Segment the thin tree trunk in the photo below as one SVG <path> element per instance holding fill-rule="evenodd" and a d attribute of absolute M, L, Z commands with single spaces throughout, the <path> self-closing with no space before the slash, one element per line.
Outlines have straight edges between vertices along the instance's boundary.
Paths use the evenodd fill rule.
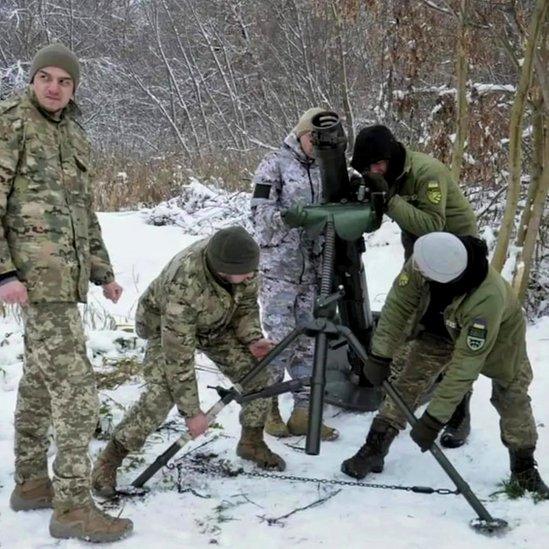
<path fill-rule="evenodd" d="M 520 78 L 514 103 L 512 109 L 509 134 L 509 166 L 510 178 L 505 210 L 496 246 L 492 260 L 492 265 L 496 270 L 501 271 L 505 263 L 518 202 L 520 189 L 522 141 L 522 124 L 527 96 L 530 86 L 532 74 L 534 55 L 548 6 L 548 0 L 537 0 L 536 6 L 533 13 L 528 38 L 526 45 Z"/>
<path fill-rule="evenodd" d="M 453 147 L 451 170 L 455 180 L 459 182 L 463 161 L 464 151 L 468 125 L 468 111 L 467 88 L 469 45 L 469 25 L 468 21 L 469 13 L 469 0 L 461 0 L 459 16 L 458 44 L 456 62 L 456 85 L 457 89 L 456 98 L 456 129 Z"/>
<path fill-rule="evenodd" d="M 535 247 L 543 215 L 544 206 L 549 190 L 549 136 L 547 135 L 548 125 L 548 118 L 544 116 L 545 133 L 545 137 L 543 149 L 543 169 L 536 194 L 532 205 L 530 217 L 525 237 L 520 260 L 517 266 L 516 275 L 513 281 L 513 286 L 518 297 L 522 302 L 526 294 L 530 273 L 532 266 Z"/>

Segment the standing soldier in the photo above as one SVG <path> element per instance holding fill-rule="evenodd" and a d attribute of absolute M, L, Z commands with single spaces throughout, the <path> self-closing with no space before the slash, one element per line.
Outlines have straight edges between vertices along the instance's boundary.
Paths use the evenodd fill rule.
<path fill-rule="evenodd" d="M 15 487 L 9 503 L 14 511 L 53 507 L 50 534 L 58 538 L 77 538 L 100 542 L 117 540 L 129 534 L 133 527 L 130 520 L 110 517 L 95 507 L 90 494 L 90 466 L 87 449 L 98 419 L 98 400 L 92 367 L 86 356 L 85 339 L 77 303 L 86 301 L 89 281 L 102 286 L 105 298 L 117 302 L 123 290 L 115 280 L 98 221 L 91 205 L 90 146 L 83 130 L 74 118 L 78 110 L 72 98 L 79 82 L 79 62 L 73 53 L 61 44 L 54 44 L 39 50 L 32 62 L 29 87 L 23 95 L 0 102 L 0 302 L 21 305 L 25 331 L 25 363 L 19 387 L 15 419 Z M 57 453 L 53 466 L 53 483 L 49 480 L 47 467 L 48 431 L 53 424 Z"/>
<path fill-rule="evenodd" d="M 449 233 L 435 232 L 421 237 L 415 242 L 412 257 L 406 264 L 390 290 L 372 341 L 372 350 L 364 369 L 365 376 L 376 385 L 381 385 L 388 376 L 393 352 L 404 334 L 421 330 L 421 324 L 438 325 L 438 329 L 420 333 L 414 340 L 406 366 L 394 385 L 411 409 L 417 408 L 422 394 L 442 370 L 446 373 L 435 390 L 426 411 L 412 429 L 411 436 L 424 452 L 429 449 L 463 397 L 481 373 L 492 379 L 492 403 L 500 417 L 500 436 L 510 455 L 511 480 L 521 488 L 535 493 L 543 499 L 549 499 L 549 489 L 540 477 L 534 458 L 537 432 L 528 394 L 532 373 L 526 350 L 524 317 L 519 303 L 510 286 L 499 273 L 488 266 L 486 244 L 475 237 L 458 237 Z M 385 457 L 394 438 L 405 426 L 405 414 L 388 398 L 374 419 L 365 443 L 354 456 L 342 463 L 342 470 L 349 475 L 360 479 L 370 472 L 382 472 Z M 451 344 L 442 343 L 436 334 L 445 329 L 451 336 Z"/>
<path fill-rule="evenodd" d="M 313 117 L 325 109 L 311 108 L 303 114 L 294 128 L 277 151 L 266 156 L 258 167 L 253 179 L 254 189 L 251 205 L 255 234 L 261 248 L 260 275 L 260 302 L 263 328 L 270 339 L 279 341 L 300 322 L 308 318 L 312 313 L 320 277 L 320 258 L 322 250 L 318 239 L 311 239 L 302 228 L 292 228 L 285 223 L 282 215 L 283 211 L 299 204 L 305 206 L 319 203 L 321 198 L 320 170 L 313 157 L 313 147 L 311 137 Z M 281 437 L 307 434 L 309 394 L 306 390 L 294 393 L 294 407 L 287 426 L 281 418 L 277 398 L 272 398 L 265 430 L 271 435 Z M 282 381 L 286 369 L 292 378 L 311 377 L 313 358 L 313 339 L 303 336 L 298 339 L 296 344 L 289 347 L 272 363 L 273 373 L 276 381 Z M 334 429 L 323 424 L 321 434 L 322 440 L 335 440 L 340 434 Z"/>
<path fill-rule="evenodd" d="M 351 164 L 354 169 L 364 175 L 372 190 L 386 192 L 388 199 L 385 213 L 398 224 L 402 231 L 401 235 L 405 261 L 412 255 L 413 246 L 418 237 L 436 231 L 443 231 L 462 236 L 477 236 L 476 217 L 469 203 L 445 166 L 433 157 L 412 150 L 397 141 L 389 129 L 381 124 L 362 129 L 357 136 Z M 455 448 L 464 444 L 470 432 L 470 404 L 471 393 L 467 393 L 449 421 L 441 438 L 441 444 L 446 447 Z M 402 368 L 411 347 L 405 344 L 395 357 L 394 372 L 398 372 Z M 449 343 L 448 334 L 438 334 Z"/>
<path fill-rule="evenodd" d="M 241 227 L 236 226 L 218 231 L 210 238 L 199 241 L 175 256 L 141 296 L 136 315 L 136 331 L 139 336 L 147 339 L 144 367 L 146 387 L 140 398 L 114 431 L 113 437 L 97 460 L 92 473 L 93 488 L 98 495 L 109 497 L 115 494 L 117 470 L 128 453 L 140 449 L 149 435 L 160 426 L 174 405 L 183 416 L 190 433 L 195 438 L 208 428 L 207 416 L 201 411 L 194 365 L 195 350 L 203 351 L 233 383 L 238 382 L 274 345 L 262 337 L 257 300 L 257 280 L 255 274 L 259 260 L 259 248 L 251 236 Z M 282 458 L 270 450 L 263 440 L 263 432 L 267 411 L 267 401 L 259 399 L 243 405 L 240 415 L 242 431 L 236 454 L 255 463 L 262 468 L 284 470 L 285 464 Z M 260 388 L 269 384 L 269 377 L 265 369 L 248 389 Z"/>

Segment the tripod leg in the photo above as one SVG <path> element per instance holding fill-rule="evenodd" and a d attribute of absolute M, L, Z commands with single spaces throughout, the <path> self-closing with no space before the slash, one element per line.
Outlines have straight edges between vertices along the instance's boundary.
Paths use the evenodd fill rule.
<path fill-rule="evenodd" d="M 327 357 L 327 349 L 328 345 L 326 333 L 318 333 L 315 340 L 315 344 L 313 370 L 311 380 L 311 391 L 309 403 L 309 420 L 305 452 L 310 455 L 318 455 L 320 450 L 323 408 L 325 384 L 325 368 Z"/>
<path fill-rule="evenodd" d="M 172 457 L 184 446 L 193 439 L 188 433 L 185 433 L 173 443 L 150 465 L 132 482 L 131 486 L 135 488 L 140 488 L 163 467 L 167 464 Z M 237 390 L 241 391 L 243 386 L 249 383 L 277 356 L 298 337 L 304 332 L 304 328 L 296 328 L 289 334 L 277 345 L 235 385 Z M 212 424 L 217 416 L 225 406 L 231 402 L 235 397 L 234 393 L 229 392 L 227 396 L 221 399 L 216 403 L 207 411 L 208 425 Z M 127 495 L 131 495 L 129 491 Z"/>
<path fill-rule="evenodd" d="M 450 462 L 435 442 L 430 449 L 431 453 L 445 472 L 449 477 L 469 504 L 477 514 L 482 523 L 474 525 L 479 530 L 490 531 L 500 529 L 508 525 L 500 519 L 494 519 L 473 492 L 468 484 Z M 413 412 L 401 397 L 397 390 L 387 380 L 383 384 L 383 388 L 389 396 L 401 410 L 405 415 L 409 423 L 414 426 L 418 421 Z M 337 329 L 347 340 L 349 344 L 362 359 L 365 362 L 367 358 L 367 353 L 354 334 L 347 328 L 342 326 Z"/>

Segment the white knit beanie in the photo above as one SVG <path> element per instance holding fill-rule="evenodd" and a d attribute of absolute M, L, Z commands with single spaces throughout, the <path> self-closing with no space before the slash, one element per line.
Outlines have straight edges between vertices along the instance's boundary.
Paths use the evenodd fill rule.
<path fill-rule="evenodd" d="M 448 283 L 458 278 L 466 270 L 468 257 L 466 248 L 459 238 L 450 233 L 444 232 L 434 232 L 420 237 L 414 244 L 413 257 L 413 261 L 423 276 L 431 280 L 441 283 Z"/>

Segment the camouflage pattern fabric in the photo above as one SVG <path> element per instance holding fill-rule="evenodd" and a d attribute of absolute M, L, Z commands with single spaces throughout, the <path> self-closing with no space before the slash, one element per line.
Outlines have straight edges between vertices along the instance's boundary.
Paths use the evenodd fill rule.
<path fill-rule="evenodd" d="M 453 350 L 453 343 L 447 339 L 423 331 L 414 340 L 400 348 L 399 351 L 406 350 L 403 354 L 399 356 L 399 366 L 402 368 L 393 383 L 405 402 L 414 410 L 420 405 L 421 398 L 432 385 L 450 361 Z M 406 418 L 390 397 L 386 397 L 379 409 L 377 416 L 395 428 L 402 430 L 406 425 Z"/>
<path fill-rule="evenodd" d="M 169 387 L 171 407 L 175 404 L 183 415 L 191 417 L 200 412 L 200 406 L 194 366 L 194 356 L 197 349 L 204 350 L 229 377 L 244 371 L 252 365 L 252 356 L 246 348 L 250 343 L 263 337 L 260 323 L 257 299 L 257 279 L 228 287 L 222 286 L 207 267 L 205 252 L 208 239 L 204 239 L 177 254 L 149 286 L 140 299 L 136 315 L 136 332 L 149 341 L 159 339 L 161 343 L 162 359 L 155 367 L 162 371 L 155 374 L 155 379 L 164 379 Z M 157 363 L 156 357 L 148 360 L 150 364 Z M 149 400 L 157 400 L 152 393 Z"/>
<path fill-rule="evenodd" d="M 89 281 L 99 284 L 111 282 L 114 278 L 108 255 L 102 240 L 100 227 L 91 205 L 90 178 L 90 146 L 81 127 L 72 118 L 78 108 L 71 102 L 58 121 L 38 106 L 31 87 L 22 95 L 0 103 L 0 221 L 0 276 L 12 272 L 25 284 L 31 302 L 86 302 Z"/>
<path fill-rule="evenodd" d="M 18 483 L 37 478 L 47 476 L 48 428 L 53 425 L 57 453 L 53 466 L 54 505 L 57 510 L 80 506 L 89 501 L 90 477 L 90 462 L 88 454 L 88 446 L 97 423 L 99 405 L 92 366 L 87 358 L 81 318 L 76 303 L 50 303 L 35 304 L 22 308 L 25 327 L 25 364 L 19 387 L 15 416 L 15 478 Z"/>
<path fill-rule="evenodd" d="M 315 285 L 296 284 L 264 277 L 261 282 L 260 299 L 262 326 L 268 338 L 274 341 L 280 341 L 299 323 L 311 318 L 317 289 Z M 311 337 L 301 336 L 292 345 L 287 347 L 269 366 L 271 374 L 276 382 L 283 381 L 286 368 L 292 379 L 311 377 L 314 352 L 314 341 Z M 303 389 L 293 394 L 296 407 L 308 407 L 309 389 Z"/>
<path fill-rule="evenodd" d="M 278 342 L 295 327 L 297 322 L 312 315 L 313 304 L 320 277 L 322 244 L 322 239 L 311 239 L 301 228 L 289 228 L 281 219 L 281 211 L 297 204 L 308 205 L 320 203 L 322 190 L 318 165 L 304 154 L 295 135 L 290 133 L 279 150 L 266 156 L 258 167 L 253 178 L 254 192 L 251 205 L 255 236 L 261 249 L 260 266 L 260 299 L 262 324 L 268 338 Z M 279 382 L 284 376 L 284 369 L 287 368 L 291 377 L 308 377 L 312 374 L 313 339 L 303 337 L 271 364 L 272 374 Z M 294 394 L 295 406 L 308 406 L 308 394 L 305 390 Z"/>
<path fill-rule="evenodd" d="M 261 249 L 260 264 L 261 275 L 296 284 L 316 284 L 318 277 L 318 257 L 321 252 L 321 242 L 308 236 L 303 229 L 287 227 L 280 216 L 282 211 L 297 204 L 308 205 L 319 203 L 321 198 L 321 186 L 319 169 L 316 163 L 304 154 L 295 136 L 291 133 L 285 140 L 284 145 L 277 151 L 266 156 L 259 165 L 253 177 L 254 190 L 251 205 L 252 217 L 255 237 Z"/>
<path fill-rule="evenodd" d="M 125 416 L 113 433 L 113 438 L 130 451 L 137 451 L 142 447 L 147 437 L 161 425 L 177 401 L 171 388 L 165 368 L 164 355 L 160 338 L 156 337 L 148 340 L 144 364 L 145 387 L 138 401 Z M 255 361 L 245 345 L 240 342 L 232 330 L 206 341 L 204 346 L 198 344 L 197 349 L 201 351 L 217 365 L 222 373 L 230 379 L 232 383 L 236 383 L 255 365 Z M 240 423 L 247 427 L 264 427 L 268 405 L 266 400 L 259 399 L 243 405 L 240 414 Z M 268 385 L 271 381 L 266 370 L 263 370 L 246 389 L 258 389 Z"/>

